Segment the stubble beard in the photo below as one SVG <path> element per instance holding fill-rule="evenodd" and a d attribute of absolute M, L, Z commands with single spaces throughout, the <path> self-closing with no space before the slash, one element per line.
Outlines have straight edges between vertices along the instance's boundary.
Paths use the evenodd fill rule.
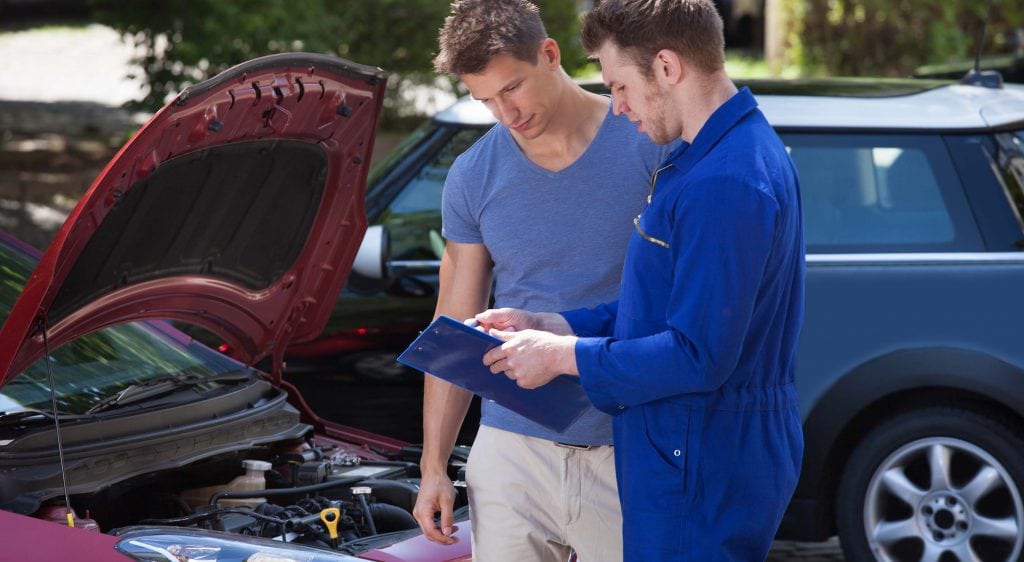
<path fill-rule="evenodd" d="M 648 137 L 655 143 L 661 145 L 669 144 L 680 135 L 670 133 L 667 116 L 669 112 L 667 96 L 658 91 L 654 85 L 648 85 L 644 93 L 645 103 L 649 109 L 647 118 L 643 120 Z"/>

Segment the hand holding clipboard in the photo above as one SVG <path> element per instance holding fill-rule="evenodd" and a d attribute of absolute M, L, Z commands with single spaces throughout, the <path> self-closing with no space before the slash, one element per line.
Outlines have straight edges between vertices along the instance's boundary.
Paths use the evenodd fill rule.
<path fill-rule="evenodd" d="M 438 316 L 398 358 L 399 362 L 443 379 L 483 398 L 491 400 L 542 425 L 556 431 L 564 430 L 583 414 L 591 404 L 576 377 L 559 376 L 544 386 L 530 390 L 521 388 L 506 376 L 492 374 L 482 361 L 484 353 L 502 344 L 501 340 L 447 316 Z"/>

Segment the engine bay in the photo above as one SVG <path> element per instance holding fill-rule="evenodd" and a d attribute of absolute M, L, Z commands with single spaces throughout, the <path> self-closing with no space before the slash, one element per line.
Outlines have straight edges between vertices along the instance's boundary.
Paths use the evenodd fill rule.
<path fill-rule="evenodd" d="M 121 536 L 149 528 L 216 531 L 233 535 L 255 537 L 354 554 L 383 545 L 381 539 L 392 537 L 396 541 L 420 531 L 412 513 L 419 487 L 418 447 L 409 447 L 393 455 L 321 437 L 295 441 L 280 442 L 208 458 L 177 469 L 147 474 L 125 480 L 92 493 L 71 495 L 70 500 L 76 527 Z M 32 516 L 66 525 L 67 511 L 62 497 L 48 499 Z M 455 480 L 459 494 L 455 505 L 465 515 L 466 489 Z M 461 464 L 457 457 L 451 466 L 453 479 L 458 478 Z"/>

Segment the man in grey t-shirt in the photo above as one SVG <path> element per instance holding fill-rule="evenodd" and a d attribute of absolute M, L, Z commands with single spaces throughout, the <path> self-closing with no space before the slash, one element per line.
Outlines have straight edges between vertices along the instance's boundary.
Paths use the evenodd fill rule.
<path fill-rule="evenodd" d="M 595 305 L 616 297 L 632 220 L 644 206 L 652 172 L 673 147 L 659 147 L 637 132 L 627 119 L 611 114 L 609 98 L 584 91 L 561 69 L 559 47 L 546 34 L 535 6 L 525 0 L 465 0 L 456 3 L 441 32 L 437 71 L 458 75 L 474 96 L 492 111 L 499 123 L 456 160 L 446 180 L 443 198 L 443 233 L 447 241 L 441 267 L 437 314 L 467 319 L 487 308 L 493 278 L 496 306 L 532 310 L 560 310 Z M 467 466 L 475 560 L 565 560 L 574 547 L 584 560 L 609 560 L 621 558 L 621 524 L 613 463 L 610 417 L 592 408 L 563 432 L 555 432 L 485 400 L 480 429 Z M 427 376 L 424 391 L 424 439 L 421 486 L 414 513 L 428 539 L 444 544 L 452 543 L 454 490 L 445 470 L 472 395 L 441 380 Z M 441 515 L 440 529 L 433 522 L 436 513 Z"/>

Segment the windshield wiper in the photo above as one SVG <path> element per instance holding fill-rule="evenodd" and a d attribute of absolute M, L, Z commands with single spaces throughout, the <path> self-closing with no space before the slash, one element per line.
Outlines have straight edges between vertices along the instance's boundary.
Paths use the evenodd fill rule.
<path fill-rule="evenodd" d="M 21 410 L 12 412 L 0 412 L 0 426 L 15 425 L 21 423 L 37 423 L 45 421 L 50 424 L 54 419 L 54 414 L 48 410 Z M 60 414 L 60 421 L 70 422 L 93 417 L 89 415 L 69 414 Z"/>
<path fill-rule="evenodd" d="M 85 414 L 92 414 L 137 402 L 142 401 L 187 387 L 193 387 L 211 383 L 223 383 L 232 384 L 242 382 L 250 379 L 250 374 L 245 371 L 233 371 L 211 376 L 191 374 L 175 374 L 138 383 L 129 386 L 116 393 L 105 398 L 87 410 Z"/>

